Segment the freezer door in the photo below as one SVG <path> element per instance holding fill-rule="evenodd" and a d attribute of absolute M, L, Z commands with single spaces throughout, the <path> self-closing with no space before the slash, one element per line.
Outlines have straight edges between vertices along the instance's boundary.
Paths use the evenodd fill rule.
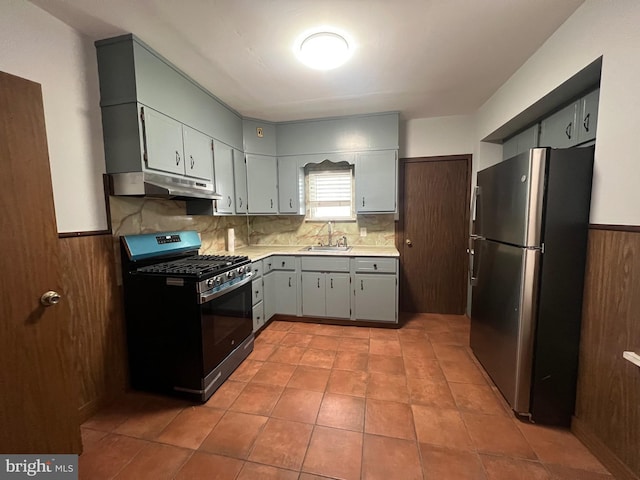
<path fill-rule="evenodd" d="M 477 177 L 475 234 L 485 238 L 514 245 L 537 247 L 541 246 L 541 232 L 546 160 L 549 149 L 536 148 L 478 172 Z"/>
<path fill-rule="evenodd" d="M 470 344 L 474 353 L 512 408 L 518 413 L 525 414 L 529 412 L 532 367 L 533 337 L 535 329 L 535 309 L 537 293 L 536 289 L 540 254 L 538 250 L 522 248 L 485 240 L 475 240 L 475 271 L 476 283 L 472 288 L 471 331 Z"/>

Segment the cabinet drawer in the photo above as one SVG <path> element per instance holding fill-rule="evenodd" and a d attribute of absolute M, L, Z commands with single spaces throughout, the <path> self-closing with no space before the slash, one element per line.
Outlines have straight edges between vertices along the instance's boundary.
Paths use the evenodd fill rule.
<path fill-rule="evenodd" d="M 254 305 L 263 300 L 263 288 L 262 279 L 257 279 L 259 280 L 254 280 L 252 283 L 252 304 Z"/>
<path fill-rule="evenodd" d="M 253 316 L 253 330 L 254 332 L 261 328 L 265 323 L 264 319 L 264 315 L 263 302 L 261 302 L 255 305 L 254 305 L 252 310 Z"/>
<path fill-rule="evenodd" d="M 395 258 L 374 257 L 359 257 L 354 259 L 355 265 L 355 273 L 396 273 L 397 261 Z"/>
<path fill-rule="evenodd" d="M 264 273 L 274 270 L 295 270 L 295 256 L 282 256 L 278 255 L 269 257 L 263 260 L 263 267 Z"/>
<path fill-rule="evenodd" d="M 252 262 L 251 266 L 254 280 L 259 278 L 262 276 L 262 272 L 263 268 L 262 260 L 260 260 Z"/>
<path fill-rule="evenodd" d="M 301 258 L 301 270 L 306 271 L 333 272 L 349 272 L 349 257 L 332 257 L 328 256 L 308 257 L 305 256 Z"/>

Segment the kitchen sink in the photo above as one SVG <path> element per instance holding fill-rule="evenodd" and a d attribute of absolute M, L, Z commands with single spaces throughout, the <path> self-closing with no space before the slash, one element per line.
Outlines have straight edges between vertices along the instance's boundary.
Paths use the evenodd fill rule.
<path fill-rule="evenodd" d="M 330 252 L 344 252 L 349 251 L 353 248 L 350 246 L 320 246 L 319 245 L 315 246 L 304 247 L 301 251 L 309 251 Z"/>

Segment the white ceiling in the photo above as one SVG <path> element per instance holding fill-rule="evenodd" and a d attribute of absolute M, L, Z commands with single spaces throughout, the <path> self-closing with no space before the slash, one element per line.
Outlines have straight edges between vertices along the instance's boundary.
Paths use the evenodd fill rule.
<path fill-rule="evenodd" d="M 585 0 L 134 0 L 30 0 L 35 4 L 95 40 L 132 32 L 203 86 L 244 116 L 276 121 L 388 111 L 400 111 L 404 119 L 473 113 L 478 109 L 575 10 Z M 321 72 L 309 69 L 296 60 L 291 47 L 301 32 L 319 25 L 330 25 L 350 32 L 356 43 L 356 50 L 350 62 L 336 70 Z"/>

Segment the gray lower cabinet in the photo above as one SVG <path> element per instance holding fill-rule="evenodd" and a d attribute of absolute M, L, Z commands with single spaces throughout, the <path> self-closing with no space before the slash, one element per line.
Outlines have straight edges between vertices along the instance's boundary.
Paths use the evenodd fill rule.
<path fill-rule="evenodd" d="M 397 323 L 397 279 L 396 275 L 386 274 L 356 274 L 354 287 L 355 307 L 355 316 L 357 320 L 365 320 Z"/>
<path fill-rule="evenodd" d="M 351 314 L 350 297 L 350 274 L 344 273 L 302 272 L 302 315 L 307 316 L 341 318 L 349 319 Z"/>
<path fill-rule="evenodd" d="M 247 180 L 245 154 L 239 150 L 235 149 L 233 151 L 233 170 L 235 193 L 235 212 L 238 214 L 245 214 L 248 212 L 247 207 L 248 202 L 247 191 Z"/>
<path fill-rule="evenodd" d="M 276 314 L 276 304 L 277 294 L 275 278 L 275 271 L 267 272 L 265 269 L 263 276 L 263 293 L 264 315 L 264 321 L 267 322 Z"/>
<path fill-rule="evenodd" d="M 253 332 L 255 332 L 261 328 L 265 324 L 264 309 L 264 302 L 261 301 L 252 307 L 253 319 Z"/>
<path fill-rule="evenodd" d="M 364 320 L 397 323 L 398 319 L 398 262 L 397 258 L 381 257 L 355 257 L 353 260 L 354 282 L 353 286 L 355 319 Z"/>
<path fill-rule="evenodd" d="M 253 214 L 277 214 L 278 210 L 278 197 L 277 184 L 278 180 L 277 171 L 277 161 L 276 157 L 265 155 L 246 154 L 247 179 L 248 199 L 248 213 Z"/>
<path fill-rule="evenodd" d="M 275 291 L 277 292 L 275 302 L 275 313 L 289 315 L 296 315 L 297 311 L 298 285 L 296 271 L 274 271 L 268 275 L 274 276 Z"/>
<path fill-rule="evenodd" d="M 385 150 L 385 151 L 363 152 L 357 155 L 355 167 L 355 200 L 357 213 L 396 213 L 397 187 L 397 150 Z"/>

